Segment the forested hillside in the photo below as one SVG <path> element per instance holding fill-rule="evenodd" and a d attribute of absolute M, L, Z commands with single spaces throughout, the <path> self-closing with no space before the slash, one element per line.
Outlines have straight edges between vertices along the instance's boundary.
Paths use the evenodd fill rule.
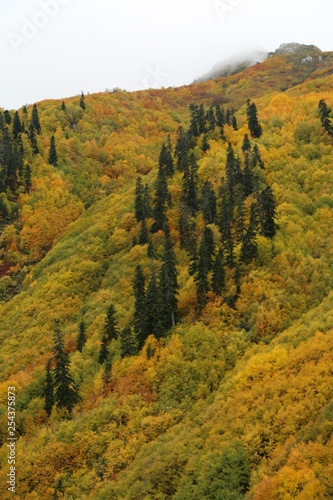
<path fill-rule="evenodd" d="M 333 355 L 333 251 L 332 247 L 333 205 L 333 53 L 320 53 L 312 46 L 303 53 L 279 53 L 237 74 L 180 88 L 127 92 L 119 89 L 99 94 L 78 96 L 60 101 L 45 101 L 13 111 L 0 111 L 0 426 L 0 498 L 105 500 L 192 499 L 250 500 L 333 498 Z M 16 493 L 8 491 L 8 428 L 16 435 Z M 8 386 L 15 392 L 15 425 L 8 426 Z"/>

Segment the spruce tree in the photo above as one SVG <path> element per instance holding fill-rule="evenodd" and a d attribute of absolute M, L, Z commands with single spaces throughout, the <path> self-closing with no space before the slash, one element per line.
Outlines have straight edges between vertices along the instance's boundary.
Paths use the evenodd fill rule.
<path fill-rule="evenodd" d="M 214 107 L 212 106 L 210 106 L 207 112 L 206 117 L 206 121 L 208 125 L 208 130 L 213 131 L 214 131 L 217 123 L 216 124 L 216 119 Z"/>
<path fill-rule="evenodd" d="M 145 316 L 145 323 L 144 328 L 145 334 L 145 338 L 152 334 L 158 336 L 159 332 L 159 328 L 160 314 L 158 296 L 159 298 L 159 290 L 154 269 L 153 269 L 149 283 L 147 287 L 145 306 L 146 315 Z"/>
<path fill-rule="evenodd" d="M 32 185 L 32 173 L 31 168 L 29 164 L 26 164 L 24 168 L 23 175 L 24 187 L 25 193 L 29 193 L 31 189 Z"/>
<path fill-rule="evenodd" d="M 4 113 L 4 118 L 5 124 L 10 125 L 11 125 L 12 121 L 12 118 L 9 111 L 7 110 L 5 110 Z"/>
<path fill-rule="evenodd" d="M 149 236 L 147 227 L 145 219 L 143 221 L 142 219 L 141 225 L 139 237 L 139 245 L 143 245 L 147 244 L 149 240 Z"/>
<path fill-rule="evenodd" d="M 143 203 L 143 211 L 144 219 L 149 218 L 152 216 L 151 199 L 150 194 L 150 190 L 148 184 L 145 184 L 144 188 L 143 189 L 142 201 Z"/>
<path fill-rule="evenodd" d="M 184 130 L 183 127 L 180 126 L 178 130 L 177 139 L 175 150 L 174 154 L 177 159 L 177 166 L 178 170 L 183 172 L 188 163 L 189 148 L 189 144 L 187 135 Z"/>
<path fill-rule="evenodd" d="M 18 111 L 16 111 L 14 115 L 13 126 L 13 134 L 15 141 L 22 132 L 22 125 L 21 121 L 19 117 Z"/>
<path fill-rule="evenodd" d="M 85 98 L 85 96 L 83 92 L 81 92 L 80 102 L 79 103 L 80 107 L 84 110 L 86 109 Z"/>
<path fill-rule="evenodd" d="M 110 342 L 113 340 L 117 340 L 118 338 L 118 326 L 117 321 L 116 310 L 113 304 L 111 304 L 108 309 L 106 317 L 103 331 L 105 336 L 106 336 L 107 341 Z"/>
<path fill-rule="evenodd" d="M 257 144 L 255 144 L 253 150 L 251 161 L 251 164 L 252 168 L 256 168 L 258 165 L 263 171 L 265 168 L 265 166 L 263 161 L 261 157 L 259 148 Z"/>
<path fill-rule="evenodd" d="M 277 226 L 275 222 L 276 212 L 276 202 L 274 194 L 272 188 L 269 186 L 262 190 L 258 197 L 258 201 L 257 206 L 260 228 L 260 234 L 268 238 L 273 238 L 275 235 L 277 230 Z"/>
<path fill-rule="evenodd" d="M 226 284 L 225 277 L 224 260 L 224 256 L 223 249 L 221 246 L 216 255 L 214 262 L 213 268 L 212 285 L 212 289 L 215 294 L 221 296 L 225 290 Z"/>
<path fill-rule="evenodd" d="M 163 171 L 165 178 L 172 178 L 174 174 L 174 164 L 172 154 L 172 149 L 171 145 L 170 136 L 167 144 L 163 143 L 159 158 L 159 169 Z"/>
<path fill-rule="evenodd" d="M 67 109 L 64 101 L 62 101 L 62 103 L 61 108 L 63 112 L 66 112 L 66 108 Z"/>
<path fill-rule="evenodd" d="M 191 105 L 190 103 L 190 108 L 191 120 L 189 130 L 189 135 L 193 137 L 193 138 L 197 138 L 200 134 L 199 129 L 198 117 L 199 113 L 199 107 L 193 103 Z"/>
<path fill-rule="evenodd" d="M 322 125 L 322 126 L 327 133 L 332 136 L 333 134 L 333 127 L 332 122 L 330 118 L 330 115 L 332 111 L 332 109 L 327 106 L 327 105 L 324 99 L 320 100 L 318 108 L 319 108 L 319 113 Z"/>
<path fill-rule="evenodd" d="M 247 120 L 249 129 L 252 137 L 255 138 L 260 138 L 262 134 L 262 128 L 259 122 L 257 115 L 257 110 L 256 106 L 254 102 L 251 103 L 249 99 L 247 102 Z"/>
<path fill-rule="evenodd" d="M 54 404 L 54 395 L 53 380 L 51 367 L 52 365 L 52 361 L 53 360 L 49 359 L 46 366 L 46 378 L 44 390 L 44 408 L 48 416 L 50 416 L 51 415 Z"/>
<path fill-rule="evenodd" d="M 136 182 L 135 197 L 135 215 L 138 222 L 140 222 L 145 218 L 144 207 L 144 203 L 143 198 L 144 194 L 144 190 L 141 177 L 138 177 Z"/>
<path fill-rule="evenodd" d="M 231 123 L 234 130 L 236 131 L 238 130 L 238 126 L 236 117 L 234 114 L 232 117 L 232 121 Z"/>
<path fill-rule="evenodd" d="M 107 334 L 104 331 L 102 338 L 100 351 L 98 360 L 99 364 L 103 364 L 108 358 L 109 352 L 108 348 L 109 344 L 109 342 Z"/>
<path fill-rule="evenodd" d="M 162 265 L 160 273 L 159 287 L 160 303 L 161 308 L 160 313 L 160 321 L 162 330 L 161 335 L 176 325 L 178 314 L 178 289 L 179 291 L 178 278 L 177 261 L 172 240 L 168 228 L 165 228 L 165 238 L 164 249 L 162 259 Z"/>
<path fill-rule="evenodd" d="M 230 268 L 234 267 L 234 244 L 233 233 L 234 211 L 234 193 L 231 198 L 231 193 L 227 183 L 223 182 L 221 189 L 221 208 L 219 225 L 220 229 L 225 258 L 227 264 Z"/>
<path fill-rule="evenodd" d="M 48 159 L 49 164 L 55 166 L 56 168 L 58 161 L 57 152 L 56 150 L 55 137 L 52 135 L 50 142 L 50 145 Z"/>
<path fill-rule="evenodd" d="M 226 125 L 225 117 L 225 113 L 224 108 L 219 105 L 216 105 L 216 118 L 217 124 L 220 128 L 224 128 L 225 123 Z"/>
<path fill-rule="evenodd" d="M 78 333 L 76 347 L 79 352 L 82 352 L 82 350 L 86 342 L 86 330 L 85 323 L 82 321 L 81 320 L 79 327 L 79 331 Z"/>
<path fill-rule="evenodd" d="M 32 114 L 30 122 L 29 128 L 33 129 L 38 134 L 40 134 L 41 130 L 41 127 L 39 119 L 38 110 L 37 106 L 35 103 L 33 106 Z"/>
<path fill-rule="evenodd" d="M 249 196 L 254 192 L 255 184 L 255 178 L 251 164 L 250 160 L 249 155 L 246 155 L 245 160 L 243 176 L 243 180 L 244 194 L 245 198 Z"/>
<path fill-rule="evenodd" d="M 215 248 L 214 238 L 212 230 L 209 227 L 205 226 L 204 230 L 201 237 L 197 261 L 196 267 L 196 271 L 194 279 L 196 284 L 197 299 L 198 305 L 198 309 L 199 315 L 203 310 L 207 301 L 207 293 L 209 290 L 209 284 L 208 273 L 212 270 L 213 266 L 213 260 Z"/>
<path fill-rule="evenodd" d="M 154 221 L 151 230 L 153 233 L 163 229 L 167 222 L 167 217 L 166 213 L 167 209 L 167 206 L 171 206 L 171 196 L 169 192 L 168 187 L 167 180 L 163 168 L 159 168 L 155 194 L 152 213 Z"/>
<path fill-rule="evenodd" d="M 211 182 L 206 181 L 202 189 L 201 196 L 201 209 L 205 223 L 208 224 L 215 224 L 217 216 L 217 202 L 216 195 Z"/>
<path fill-rule="evenodd" d="M 74 381 L 70 373 L 70 361 L 68 353 L 65 350 L 63 336 L 62 332 L 60 330 L 57 322 L 54 337 L 54 349 L 53 347 L 54 361 L 53 379 L 55 400 L 57 408 L 65 408 L 70 414 L 74 407 L 80 400 Z"/>
<path fill-rule="evenodd" d="M 178 226 L 179 235 L 180 239 L 180 247 L 186 249 L 191 254 L 196 243 L 197 236 L 196 233 L 196 222 L 191 213 L 187 205 L 183 203 L 181 203 L 179 211 Z"/>
<path fill-rule="evenodd" d="M 242 147 L 242 150 L 244 154 L 245 154 L 251 151 L 251 143 L 249 139 L 247 132 L 244 136 Z"/>
<path fill-rule="evenodd" d="M 205 111 L 204 106 L 205 105 L 201 104 L 198 109 L 198 129 L 199 135 L 202 134 L 206 132 L 206 115 Z"/>
<path fill-rule="evenodd" d="M 192 153 L 189 163 L 185 169 L 183 174 L 182 185 L 182 192 L 183 190 L 182 200 L 188 207 L 190 211 L 193 216 L 195 215 L 199 207 L 198 202 L 198 180 L 199 180 L 197 171 L 198 167 L 194 154 Z"/>
<path fill-rule="evenodd" d="M 137 354 L 139 350 L 138 346 L 138 342 L 136 336 L 131 327 L 126 328 L 120 332 L 119 336 L 120 344 L 120 354 L 122 358 L 133 356 Z"/>
<path fill-rule="evenodd" d="M 138 348 L 141 349 L 143 346 L 146 339 L 145 331 L 146 311 L 146 301 L 145 278 L 142 269 L 140 265 L 138 265 L 135 270 L 135 274 L 133 287 L 135 300 L 135 306 L 133 322 L 134 322 L 134 332 L 135 332 L 138 344 Z"/>
<path fill-rule="evenodd" d="M 28 136 L 31 146 L 32 150 L 34 154 L 38 154 L 39 152 L 36 135 L 35 130 L 31 125 L 29 127 Z"/>
<path fill-rule="evenodd" d="M 208 151 L 210 149 L 210 145 L 208 141 L 207 135 L 205 134 L 203 138 L 202 144 L 201 148 L 204 153 Z"/>
<path fill-rule="evenodd" d="M 246 231 L 242 237 L 242 241 L 240 257 L 241 261 L 245 264 L 248 265 L 257 257 L 258 253 L 258 246 L 256 240 L 256 219 L 255 208 L 253 204 L 251 208 L 251 213 L 249 225 Z"/>

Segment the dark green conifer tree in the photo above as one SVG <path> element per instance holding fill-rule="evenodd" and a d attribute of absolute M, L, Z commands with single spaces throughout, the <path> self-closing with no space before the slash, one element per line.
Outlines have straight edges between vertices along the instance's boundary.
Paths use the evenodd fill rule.
<path fill-rule="evenodd" d="M 81 320 L 79 327 L 79 331 L 78 333 L 76 347 L 79 352 L 82 352 L 82 350 L 86 342 L 86 330 L 85 323 L 82 321 Z"/>
<path fill-rule="evenodd" d="M 215 224 L 217 217 L 217 201 L 215 192 L 212 183 L 208 181 L 206 181 L 202 189 L 201 196 L 201 209 L 205 223 L 208 224 Z"/>
<path fill-rule="evenodd" d="M 224 128 L 225 123 L 226 125 L 225 117 L 225 113 L 224 108 L 219 105 L 216 105 L 216 118 L 217 124 L 219 127 Z"/>
<path fill-rule="evenodd" d="M 268 186 L 260 192 L 258 197 L 257 210 L 258 215 L 259 219 L 260 229 L 260 234 L 268 238 L 273 238 L 275 235 L 277 230 L 277 226 L 275 222 L 276 212 L 276 202 L 274 194 L 272 188 Z"/>
<path fill-rule="evenodd" d="M 172 240 L 170 234 L 169 230 L 166 226 L 165 231 L 165 241 L 162 259 L 162 265 L 160 273 L 159 285 L 160 305 L 161 305 L 160 312 L 160 322 L 162 330 L 161 335 L 176 325 L 178 314 L 178 289 L 179 291 L 178 278 L 177 261 Z"/>
<path fill-rule="evenodd" d="M 262 128 L 259 122 L 257 115 L 257 108 L 254 102 L 251 103 L 249 99 L 247 102 L 247 120 L 250 133 L 253 138 L 260 138 L 262 134 Z"/>
<path fill-rule="evenodd" d="M 143 200 L 143 211 L 144 219 L 149 218 L 152 216 L 151 200 L 150 191 L 148 184 L 145 184 L 144 188 L 143 189 L 142 202 Z"/>
<path fill-rule="evenodd" d="M 240 257 L 241 261 L 245 264 L 248 265 L 257 257 L 258 253 L 258 246 L 256 240 L 257 233 L 256 230 L 256 217 L 255 208 L 253 204 L 251 208 L 251 213 L 249 225 L 247 229 L 244 233 L 242 237 L 242 241 Z"/>
<path fill-rule="evenodd" d="M 66 112 L 66 105 L 64 101 L 62 101 L 62 103 L 61 107 L 62 111 Z"/>
<path fill-rule="evenodd" d="M 56 167 L 58 163 L 57 151 L 56 150 L 55 138 L 53 135 L 51 136 L 50 145 L 48 159 L 49 164 L 54 166 Z"/>
<path fill-rule="evenodd" d="M 169 136 L 167 144 L 163 143 L 159 158 L 159 169 L 163 171 L 165 177 L 168 178 L 172 178 L 174 174 L 174 165 L 172 153 L 172 148 L 171 143 L 170 136 Z"/>
<path fill-rule="evenodd" d="M 4 118 L 5 124 L 10 125 L 11 125 L 12 121 L 12 118 L 10 112 L 7 110 L 5 110 L 4 113 Z"/>
<path fill-rule="evenodd" d="M 189 143 L 187 135 L 184 130 L 183 127 L 180 126 L 178 130 L 177 139 L 175 150 L 175 156 L 177 159 L 177 166 L 178 170 L 183 172 L 185 168 L 188 164 L 189 148 Z"/>
<path fill-rule="evenodd" d="M 145 219 L 141 221 L 141 225 L 139 237 L 139 245 L 144 245 L 148 243 L 149 239 L 149 235 L 146 222 Z"/>
<path fill-rule="evenodd" d="M 169 191 L 166 177 L 163 169 L 159 168 L 155 194 L 153 205 L 153 217 L 154 221 L 151 230 L 154 233 L 164 228 L 167 222 L 167 206 L 171 206 L 171 196 Z"/>
<path fill-rule="evenodd" d="M 119 336 L 120 344 L 120 354 L 122 358 L 133 356 L 137 354 L 138 354 L 139 350 L 138 345 L 138 341 L 136 337 L 136 335 L 133 331 L 131 327 L 126 328 L 120 332 Z"/>
<path fill-rule="evenodd" d="M 263 171 L 265 168 L 265 166 L 263 161 L 261 157 L 259 148 L 257 144 L 255 144 L 253 150 L 251 161 L 251 164 L 252 168 L 256 168 L 258 165 Z"/>
<path fill-rule="evenodd" d="M 181 203 L 179 211 L 178 226 L 179 235 L 180 239 L 180 247 L 186 249 L 190 253 L 192 253 L 196 243 L 197 236 L 196 231 L 197 231 L 195 218 L 193 218 L 189 208 L 185 203 Z"/>
<path fill-rule="evenodd" d="M 182 200 L 188 207 L 190 211 L 193 216 L 195 215 L 199 207 L 198 202 L 198 179 L 199 181 L 197 170 L 198 172 L 198 166 L 193 153 L 192 152 L 188 166 L 184 170 L 182 182 L 182 192 L 183 190 Z"/>
<path fill-rule="evenodd" d="M 34 154 L 38 154 L 39 152 L 35 130 L 31 125 L 29 127 L 28 136 L 31 146 L 32 150 Z"/>
<path fill-rule="evenodd" d="M 154 335 L 157 337 L 159 336 L 160 326 L 160 313 L 159 306 L 160 306 L 158 298 L 159 296 L 159 289 L 154 269 L 153 267 L 150 280 L 147 288 L 145 306 L 146 313 L 144 331 L 145 329 L 145 339 L 150 335 Z"/>
<path fill-rule="evenodd" d="M 138 177 L 136 182 L 135 197 L 135 215 L 138 222 L 141 222 L 145 217 L 144 203 L 143 198 L 144 194 L 144 190 L 141 177 Z"/>
<path fill-rule="evenodd" d="M 251 143 L 249 139 L 247 132 L 244 136 L 242 147 L 242 150 L 244 154 L 245 155 L 251 151 Z"/>
<path fill-rule="evenodd" d="M 196 104 L 192 103 L 191 105 L 190 103 L 190 108 L 191 120 L 189 130 L 189 136 L 196 138 L 200 135 L 199 128 L 198 118 L 199 112 L 199 108 Z"/>
<path fill-rule="evenodd" d="M 83 92 L 82 90 L 79 104 L 82 110 L 85 110 L 86 108 L 85 100 L 85 96 Z"/>
<path fill-rule="evenodd" d="M 245 159 L 244 167 L 243 178 L 244 196 L 245 198 L 253 194 L 255 185 L 255 179 L 252 167 L 251 166 L 250 159 L 248 154 L 246 154 Z"/>
<path fill-rule="evenodd" d="M 319 108 L 319 113 L 322 125 L 322 126 L 327 133 L 332 136 L 333 134 L 333 129 L 332 120 L 330 119 L 330 115 L 332 111 L 332 109 L 327 106 L 327 105 L 324 99 L 320 100 L 318 108 Z"/>
<path fill-rule="evenodd" d="M 202 144 L 201 148 L 204 153 L 208 151 L 210 149 L 210 145 L 206 134 L 204 134 L 202 142 Z"/>
<path fill-rule="evenodd" d="M 214 131 L 217 123 L 216 124 L 216 119 L 214 107 L 212 106 L 210 106 L 206 114 L 206 118 L 207 126 L 208 130 L 213 131 Z"/>
<path fill-rule="evenodd" d="M 236 131 L 238 130 L 238 126 L 236 116 L 234 115 L 233 114 L 231 123 L 234 130 Z"/>
<path fill-rule="evenodd" d="M 215 248 L 214 238 L 212 230 L 207 226 L 205 226 L 200 242 L 194 280 L 196 284 L 196 288 L 198 308 L 198 313 L 201 314 L 207 302 L 207 294 L 210 288 L 209 284 L 208 273 L 213 269 L 213 260 Z"/>
<path fill-rule="evenodd" d="M 29 129 L 35 130 L 34 131 L 38 133 L 39 135 L 41 131 L 41 127 L 39 119 L 38 109 L 36 104 L 34 104 L 33 107 L 32 114 L 30 122 Z"/>
<path fill-rule="evenodd" d="M 70 413 L 71 413 L 75 405 L 79 402 L 80 398 L 74 381 L 70 373 L 70 361 L 68 353 L 65 350 L 62 331 L 61 333 L 58 322 L 55 329 L 53 355 L 54 353 L 54 360 L 53 381 L 55 401 L 57 408 L 64 408 Z"/>
<path fill-rule="evenodd" d="M 31 168 L 29 164 L 26 164 L 23 171 L 23 175 L 24 189 L 26 193 L 29 193 L 31 189 L 32 185 L 32 173 Z"/>
<path fill-rule="evenodd" d="M 17 139 L 20 134 L 21 134 L 23 129 L 19 114 L 17 110 L 14 115 L 13 126 L 13 135 L 15 140 Z"/>
<path fill-rule="evenodd" d="M 226 284 L 225 277 L 224 260 L 224 256 L 223 249 L 221 246 L 216 255 L 213 266 L 212 285 L 212 289 L 215 294 L 221 296 L 225 290 Z"/>
<path fill-rule="evenodd" d="M 52 361 L 53 360 L 49 359 L 46 366 L 46 378 L 43 397 L 44 395 L 44 408 L 48 416 L 50 416 L 51 415 L 54 404 L 54 393 L 53 380 L 51 367 L 52 365 Z"/>
<path fill-rule="evenodd" d="M 99 364 L 102 364 L 108 359 L 109 351 L 108 349 L 109 343 L 106 333 L 104 331 L 102 338 L 100 351 L 98 360 Z"/>
<path fill-rule="evenodd" d="M 135 270 L 135 274 L 133 287 L 135 300 L 134 319 L 133 317 L 134 327 L 134 331 L 136 335 L 139 350 L 142 348 L 146 339 L 146 333 L 145 329 L 146 319 L 146 296 L 145 281 L 145 277 L 142 270 L 142 266 L 138 265 Z"/>
<path fill-rule="evenodd" d="M 118 326 L 117 319 L 116 310 L 113 304 L 111 304 L 108 309 L 104 326 L 104 330 L 103 331 L 105 335 L 108 342 L 110 342 L 113 340 L 117 340 L 118 338 Z"/>

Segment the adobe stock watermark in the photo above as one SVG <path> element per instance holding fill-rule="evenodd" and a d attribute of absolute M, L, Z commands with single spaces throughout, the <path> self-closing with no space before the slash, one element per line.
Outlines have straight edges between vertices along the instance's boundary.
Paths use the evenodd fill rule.
<path fill-rule="evenodd" d="M 155 88 L 159 88 L 164 86 L 164 84 L 169 76 L 169 73 L 168 73 L 161 69 L 160 65 L 156 64 L 154 67 L 150 66 L 146 66 L 145 70 L 146 74 L 142 82 L 143 89 Z"/>
<path fill-rule="evenodd" d="M 226 17 L 237 9 L 244 1 L 245 0 L 213 0 L 212 5 L 219 18 L 222 22 L 225 21 Z"/>
<path fill-rule="evenodd" d="M 17 52 L 26 45 L 39 34 L 41 30 L 45 28 L 49 24 L 50 20 L 56 17 L 60 12 L 62 7 L 67 5 L 73 0 L 40 0 L 39 5 L 40 9 L 35 12 L 30 19 L 26 17 L 22 19 L 22 23 L 19 32 L 10 32 L 7 37 L 13 49 Z"/>

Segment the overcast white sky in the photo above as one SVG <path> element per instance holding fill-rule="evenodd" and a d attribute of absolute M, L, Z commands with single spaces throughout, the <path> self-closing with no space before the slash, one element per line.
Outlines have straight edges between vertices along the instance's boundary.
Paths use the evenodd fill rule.
<path fill-rule="evenodd" d="M 250 47 L 261 47 L 273 52 L 283 42 L 296 42 L 316 45 L 323 50 L 333 50 L 332 20 L 333 16 L 333 0 L 109 0 L 15 0 L 11 2 L 0 2 L 0 54 L 1 60 L 0 97 L 0 107 L 11 109 L 48 98 L 61 98 L 78 94 L 82 91 L 92 93 L 115 87 L 131 90 L 142 88 L 175 86 L 190 83 L 197 77 L 205 73 L 216 63 Z"/>

